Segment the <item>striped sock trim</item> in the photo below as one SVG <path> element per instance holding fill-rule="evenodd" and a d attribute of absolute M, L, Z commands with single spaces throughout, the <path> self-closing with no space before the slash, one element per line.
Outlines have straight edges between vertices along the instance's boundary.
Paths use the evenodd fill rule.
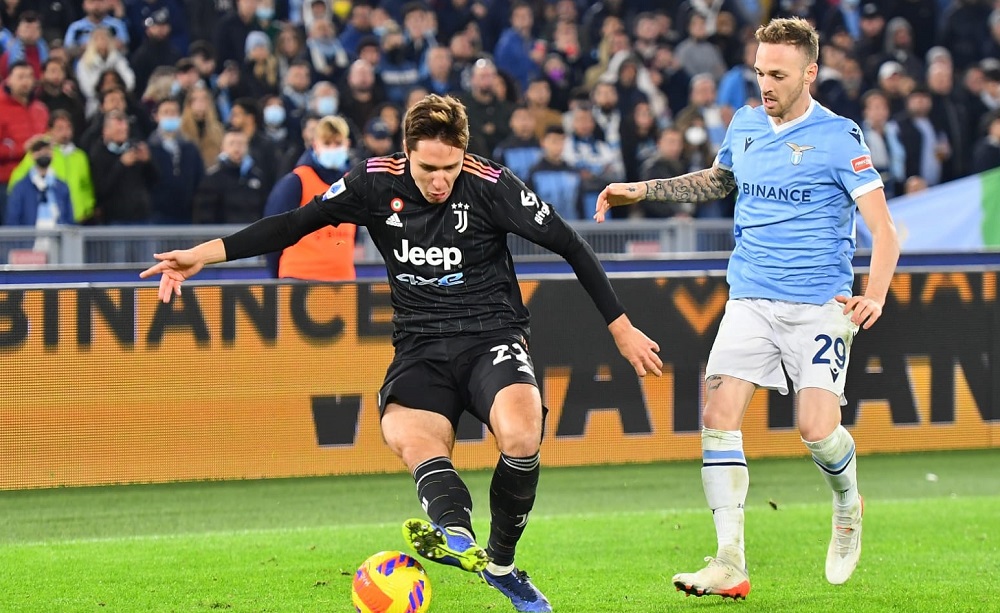
<path fill-rule="evenodd" d="M 703 450 L 703 467 L 722 466 L 747 466 L 745 456 L 743 451 L 739 449 L 733 450 Z"/>
<path fill-rule="evenodd" d="M 850 464 L 855 455 L 856 449 L 855 445 L 852 444 L 850 449 L 846 455 L 840 460 L 832 465 L 825 464 L 825 463 L 814 455 L 812 455 L 812 459 L 821 470 L 830 475 L 838 475 L 844 472 Z"/>
<path fill-rule="evenodd" d="M 509 468 L 522 472 L 530 472 L 536 469 L 540 463 L 540 452 L 536 452 L 534 455 L 523 458 L 517 458 L 509 456 L 505 454 L 501 454 L 501 459 Z"/>

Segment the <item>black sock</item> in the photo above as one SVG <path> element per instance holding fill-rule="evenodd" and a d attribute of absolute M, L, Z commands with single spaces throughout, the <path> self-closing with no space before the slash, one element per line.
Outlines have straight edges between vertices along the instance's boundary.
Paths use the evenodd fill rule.
<path fill-rule="evenodd" d="M 427 460 L 414 469 L 413 476 L 416 483 L 418 499 L 431 520 L 440 526 L 461 527 L 474 536 L 471 519 L 472 499 L 469 490 L 456 471 L 450 459 L 446 457 L 438 457 Z"/>
<path fill-rule="evenodd" d="M 532 509 L 535 499 L 540 470 L 538 452 L 532 456 L 524 458 L 513 458 L 502 453 L 495 470 L 490 489 L 490 502 L 492 519 L 491 528 L 487 551 L 493 563 L 499 566 L 513 565 L 515 548 L 527 524 L 528 515 Z"/>

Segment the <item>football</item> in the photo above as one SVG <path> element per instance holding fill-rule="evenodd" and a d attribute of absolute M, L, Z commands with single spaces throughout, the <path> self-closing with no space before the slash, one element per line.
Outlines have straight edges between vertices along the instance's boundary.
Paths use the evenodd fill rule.
<path fill-rule="evenodd" d="M 357 613 L 423 613 L 428 610 L 431 598 L 431 585 L 427 573 L 416 559 L 400 551 L 383 551 L 373 555 L 364 561 L 355 573 L 352 586 L 352 601 Z"/>

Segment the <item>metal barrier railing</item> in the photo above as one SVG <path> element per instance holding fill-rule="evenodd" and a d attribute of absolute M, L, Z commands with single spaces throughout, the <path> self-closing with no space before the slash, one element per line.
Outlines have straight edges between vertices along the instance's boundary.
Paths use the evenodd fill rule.
<path fill-rule="evenodd" d="M 0 227 L 0 266 L 29 266 L 138 264 L 150 262 L 154 252 L 187 248 L 198 243 L 234 232 L 243 226 L 219 225 L 188 225 L 184 226 L 63 226 L 52 229 Z M 659 254 L 714 251 L 727 252 L 733 249 L 733 221 L 729 219 L 669 220 L 634 220 L 610 221 L 600 225 L 582 220 L 571 223 L 600 257 L 646 257 Z M 545 249 L 513 234 L 508 241 L 514 259 L 544 259 L 552 254 Z M 365 228 L 360 228 L 355 261 L 360 264 L 380 263 L 382 259 Z M 230 264 L 239 266 L 260 265 L 262 257 Z"/>

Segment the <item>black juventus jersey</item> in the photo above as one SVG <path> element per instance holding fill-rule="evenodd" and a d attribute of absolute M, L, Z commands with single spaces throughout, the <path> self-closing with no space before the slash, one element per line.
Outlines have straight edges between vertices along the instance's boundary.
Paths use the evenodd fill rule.
<path fill-rule="evenodd" d="M 609 323 L 624 312 L 592 250 L 570 226 L 507 169 L 489 160 L 466 153 L 462 169 L 445 204 L 427 203 L 410 175 L 407 158 L 399 152 L 391 156 L 366 159 L 308 205 L 285 214 L 266 219 L 224 239 L 228 260 L 271 250 L 277 234 L 288 244 L 324 225 L 346 222 L 366 226 L 386 265 L 391 291 L 396 337 L 413 334 L 441 336 L 511 329 L 528 332 L 528 313 L 521 296 L 507 242 L 507 233 L 514 233 L 565 257 Z"/>

